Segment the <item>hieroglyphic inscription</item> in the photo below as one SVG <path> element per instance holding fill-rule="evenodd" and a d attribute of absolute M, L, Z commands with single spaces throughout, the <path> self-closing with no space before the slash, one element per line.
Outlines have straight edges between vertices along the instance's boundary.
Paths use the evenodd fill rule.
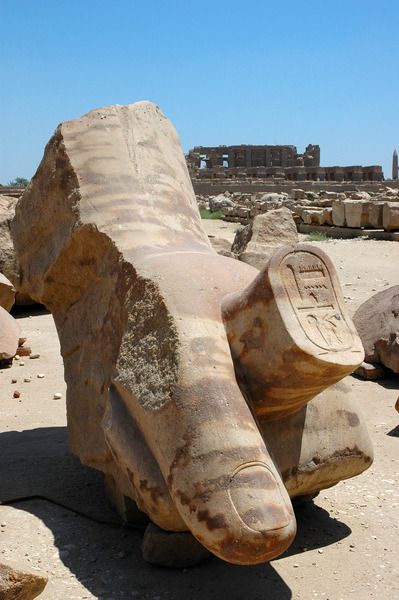
<path fill-rule="evenodd" d="M 326 264 L 316 255 L 310 252 L 301 251 L 287 255 L 281 264 L 281 273 L 284 285 L 292 306 L 300 325 L 308 339 L 321 348 L 331 351 L 348 350 L 352 345 L 352 334 L 347 325 L 337 300 L 332 279 Z"/>

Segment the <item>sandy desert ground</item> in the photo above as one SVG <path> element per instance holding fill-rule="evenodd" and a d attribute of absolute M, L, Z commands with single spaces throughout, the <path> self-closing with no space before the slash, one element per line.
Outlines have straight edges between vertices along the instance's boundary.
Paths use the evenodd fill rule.
<path fill-rule="evenodd" d="M 349 377 L 367 419 L 375 450 L 375 462 L 367 472 L 321 493 L 314 502 L 297 509 L 298 535 L 289 550 L 271 563 L 250 567 L 233 566 L 214 558 L 193 569 L 171 570 L 149 566 L 141 558 L 141 531 L 121 527 L 116 516 L 107 504 L 100 474 L 82 466 L 68 451 L 65 412 L 65 385 L 57 335 L 51 315 L 40 309 L 34 308 L 29 311 L 17 310 L 15 314 L 33 352 L 41 354 L 39 358 L 15 361 L 12 368 L 0 371 L 1 420 L 0 425 L 0 452 L 1 458 L 0 495 L 1 501 L 34 495 L 48 497 L 56 502 L 37 499 L 0 506 L 0 561 L 46 573 L 50 580 L 39 600 L 113 599 L 191 600 L 311 600 L 355 600 L 399 598 L 399 414 L 393 409 L 399 393 L 399 377 L 393 376 L 381 382 L 367 382 Z M 336 266 L 350 313 L 375 292 L 399 282 L 399 244 L 394 242 L 336 240 L 317 243 L 332 259 Z M 238 225 L 212 221 L 204 221 L 208 234 L 231 240 Z M 19 399 L 12 398 L 15 388 L 22 393 Z M 62 400 L 52 399 L 55 392 L 62 393 Z"/>

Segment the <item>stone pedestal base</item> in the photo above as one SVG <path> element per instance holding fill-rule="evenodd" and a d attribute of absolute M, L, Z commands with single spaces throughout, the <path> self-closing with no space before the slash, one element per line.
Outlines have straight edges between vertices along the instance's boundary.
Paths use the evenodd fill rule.
<path fill-rule="evenodd" d="M 143 557 L 147 562 L 160 566 L 176 568 L 182 568 L 195 566 L 211 556 L 211 553 L 198 542 L 190 532 L 169 532 L 161 529 L 152 523 L 150 523 L 145 530 L 142 547 Z"/>

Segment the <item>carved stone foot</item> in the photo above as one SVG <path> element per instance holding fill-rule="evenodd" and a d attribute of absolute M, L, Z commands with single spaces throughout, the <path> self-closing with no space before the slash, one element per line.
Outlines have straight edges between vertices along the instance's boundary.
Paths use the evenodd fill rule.
<path fill-rule="evenodd" d="M 125 518 L 129 512 L 127 496 L 161 529 L 148 528 L 143 547 L 145 558 L 159 565 L 186 566 L 197 562 L 207 551 L 233 564 L 256 564 L 271 560 L 286 550 L 295 535 L 296 523 L 290 497 L 314 492 L 367 469 L 372 456 L 364 426 L 346 398 L 321 396 L 324 390 L 355 369 L 363 360 L 362 346 L 346 311 L 333 266 L 325 255 L 310 245 L 288 246 L 276 253 L 262 271 L 215 253 L 202 227 L 197 203 L 175 130 L 154 104 L 144 102 L 133 105 L 105 107 L 59 126 L 46 148 L 42 163 L 18 205 L 11 229 L 23 280 L 22 292 L 46 305 L 54 316 L 65 366 L 69 443 L 83 463 L 104 471 L 115 483 L 114 503 Z"/>

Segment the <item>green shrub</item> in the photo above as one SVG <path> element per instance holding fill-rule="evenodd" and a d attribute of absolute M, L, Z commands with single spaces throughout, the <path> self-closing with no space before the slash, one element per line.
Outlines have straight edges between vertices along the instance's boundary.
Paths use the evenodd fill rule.
<path fill-rule="evenodd" d="M 309 233 L 306 238 L 305 241 L 310 241 L 323 242 L 328 241 L 328 237 L 325 233 L 316 231 Z"/>
<path fill-rule="evenodd" d="M 25 178 L 20 177 L 16 177 L 16 178 L 8 183 L 9 186 L 23 187 L 27 187 L 29 184 L 29 180 Z"/>
<path fill-rule="evenodd" d="M 218 211 L 212 212 L 206 209 L 201 209 L 200 211 L 200 215 L 202 219 L 221 219 L 224 217 L 224 213 L 222 211 Z"/>

